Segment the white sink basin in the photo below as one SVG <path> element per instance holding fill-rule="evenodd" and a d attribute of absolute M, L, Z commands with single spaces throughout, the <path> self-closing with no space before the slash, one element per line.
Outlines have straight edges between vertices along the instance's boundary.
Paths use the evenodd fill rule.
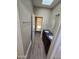
<path fill-rule="evenodd" d="M 53 36 L 49 36 L 50 39 L 53 39 Z"/>
<path fill-rule="evenodd" d="M 47 33 L 49 33 L 49 31 L 44 31 Z"/>

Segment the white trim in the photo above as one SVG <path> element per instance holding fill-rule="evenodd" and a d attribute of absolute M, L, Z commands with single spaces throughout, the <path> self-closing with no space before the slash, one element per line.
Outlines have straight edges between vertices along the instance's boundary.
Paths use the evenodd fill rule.
<path fill-rule="evenodd" d="M 27 57 L 29 52 L 32 42 L 30 42 L 29 46 L 26 53 L 26 59 Z"/>
<path fill-rule="evenodd" d="M 18 56 L 18 59 L 27 59 L 28 54 L 32 43 L 31 41 L 26 52 L 26 55 L 22 56 Z"/>

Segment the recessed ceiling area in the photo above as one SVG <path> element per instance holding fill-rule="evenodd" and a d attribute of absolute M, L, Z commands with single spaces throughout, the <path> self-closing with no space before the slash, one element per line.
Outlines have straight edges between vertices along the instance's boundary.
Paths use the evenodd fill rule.
<path fill-rule="evenodd" d="M 51 1 L 47 0 L 47 1 L 44 0 L 32 0 L 34 8 L 35 7 L 40 7 L 49 8 L 53 8 L 57 3 L 61 1 L 62 0 L 49 0 Z M 42 1 L 45 1 L 45 4 L 44 2 Z M 49 2 L 49 3 L 48 4 L 48 2 Z M 52 3 L 51 4 L 51 2 L 52 2 Z M 46 5 L 47 4 L 49 5 Z"/>

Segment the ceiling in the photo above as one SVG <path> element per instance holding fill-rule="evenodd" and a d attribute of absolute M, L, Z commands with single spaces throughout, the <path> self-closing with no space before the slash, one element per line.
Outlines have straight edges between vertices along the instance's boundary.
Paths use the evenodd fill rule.
<path fill-rule="evenodd" d="M 62 0 L 54 0 L 54 1 L 50 6 L 44 5 L 42 4 L 42 0 L 32 0 L 34 7 L 38 7 L 49 8 L 53 8 L 57 3 L 61 1 Z"/>

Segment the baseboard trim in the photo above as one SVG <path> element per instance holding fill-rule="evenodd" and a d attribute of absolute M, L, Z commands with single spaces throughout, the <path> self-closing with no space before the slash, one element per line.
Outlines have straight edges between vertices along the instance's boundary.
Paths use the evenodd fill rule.
<path fill-rule="evenodd" d="M 17 59 L 27 59 L 28 54 L 30 50 L 32 43 L 31 41 L 30 43 L 27 50 L 26 54 L 23 56 L 18 56 Z"/>

